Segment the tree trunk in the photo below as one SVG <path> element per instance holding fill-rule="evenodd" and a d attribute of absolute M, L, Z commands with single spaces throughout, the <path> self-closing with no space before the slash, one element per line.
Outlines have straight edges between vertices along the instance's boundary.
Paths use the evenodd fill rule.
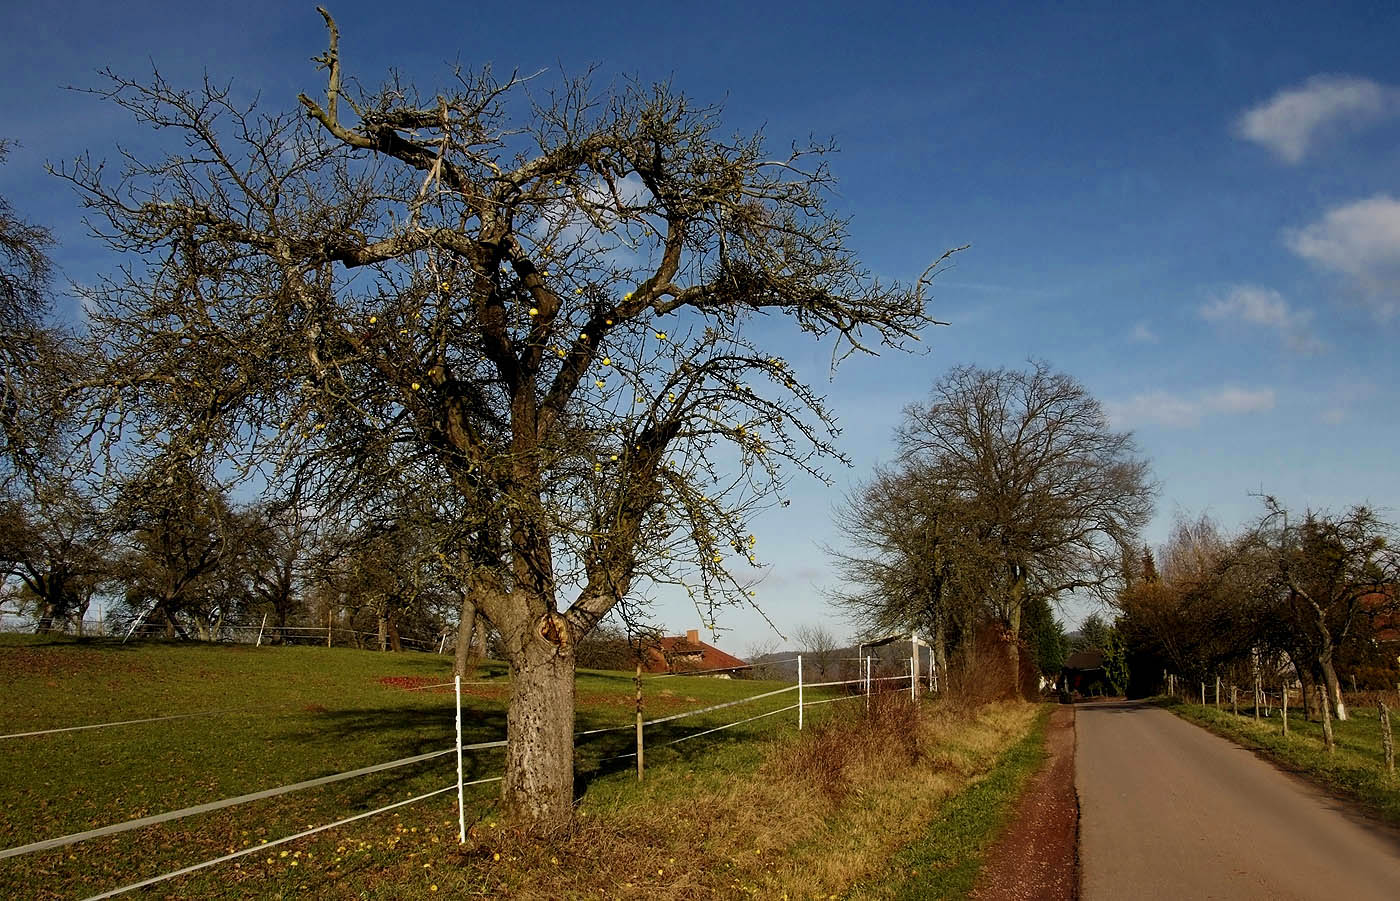
<path fill-rule="evenodd" d="M 38 614 L 36 621 L 35 633 L 39 634 L 51 631 L 53 624 L 53 609 L 51 604 L 46 601 L 39 601 Z"/>
<path fill-rule="evenodd" d="M 1326 749 L 1329 754 L 1334 753 L 1335 747 L 1333 730 L 1329 704 L 1323 695 L 1324 687 L 1319 685 L 1317 691 L 1319 698 L 1322 721 L 1322 730 Z"/>
<path fill-rule="evenodd" d="M 558 646 L 535 634 L 520 648 L 511 649 L 509 661 L 512 693 L 507 713 L 507 743 L 503 793 L 506 817 L 544 834 L 568 825 L 572 817 L 575 652 L 570 641 Z"/>
<path fill-rule="evenodd" d="M 377 639 L 378 641 L 378 650 L 384 652 L 388 650 L 388 616 L 387 609 L 382 609 L 377 613 L 378 631 Z"/>
<path fill-rule="evenodd" d="M 1012 697 L 1022 698 L 1019 667 L 1020 659 L 1019 637 L 1022 615 L 1022 591 L 1019 584 L 1013 588 L 1011 603 L 1008 608 L 1007 624 L 1008 630 L 1005 649 L 1007 661 L 1010 668 L 1011 692 Z"/>
<path fill-rule="evenodd" d="M 473 663 L 476 658 L 473 654 L 472 641 L 476 632 L 477 612 L 475 603 L 468 597 L 464 596 L 462 602 L 454 661 L 454 675 L 466 678 L 473 667 Z"/>
<path fill-rule="evenodd" d="M 1340 686 L 1330 655 L 1319 662 L 1327 689 L 1327 696 L 1335 712 L 1336 720 L 1341 721 L 1347 720 L 1348 716 L 1345 703 L 1342 698 Z"/>
<path fill-rule="evenodd" d="M 1295 665 L 1295 669 L 1302 687 L 1302 713 L 1305 721 L 1310 720 L 1316 710 L 1316 694 L 1314 690 L 1315 683 L 1309 668 L 1299 665 Z"/>

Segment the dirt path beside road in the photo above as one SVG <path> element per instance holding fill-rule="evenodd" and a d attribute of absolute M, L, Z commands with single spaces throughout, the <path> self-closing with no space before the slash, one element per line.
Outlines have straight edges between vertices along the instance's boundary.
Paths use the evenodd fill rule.
<path fill-rule="evenodd" d="M 983 901 L 1070 901 L 1078 896 L 1077 840 L 1079 811 L 1075 787 L 1075 708 L 1064 706 L 1053 710 L 1045 737 L 1048 759 L 1021 796 L 1011 826 L 989 851 L 972 896 Z"/>

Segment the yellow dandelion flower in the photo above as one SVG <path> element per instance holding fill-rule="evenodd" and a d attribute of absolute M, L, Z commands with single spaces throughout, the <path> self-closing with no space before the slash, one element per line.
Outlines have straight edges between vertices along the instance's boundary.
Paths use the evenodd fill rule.
<path fill-rule="evenodd" d="M 283 858 L 287 857 L 289 852 L 284 850 L 279 853 L 279 857 Z"/>
<path fill-rule="evenodd" d="M 438 891 L 438 887 L 436 884 L 432 884 L 429 888 L 430 892 L 436 892 Z"/>
<path fill-rule="evenodd" d="M 500 859 L 500 854 L 498 853 L 494 853 L 493 856 L 493 860 L 495 861 L 499 861 Z"/>

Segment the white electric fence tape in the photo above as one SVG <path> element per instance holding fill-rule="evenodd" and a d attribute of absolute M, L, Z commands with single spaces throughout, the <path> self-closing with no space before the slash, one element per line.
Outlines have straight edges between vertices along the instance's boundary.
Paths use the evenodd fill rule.
<path fill-rule="evenodd" d="M 446 749 L 339 773 L 169 812 L 135 819 L 86 831 L 1 850 L 0 859 L 8 858 L 69 845 L 90 839 L 119 833 L 251 802 L 425 761 L 455 753 L 455 746 Z M 462 746 L 462 750 L 475 750 L 506 746 L 503 740 Z"/>
<path fill-rule="evenodd" d="M 259 853 L 271 848 L 321 832 L 455 790 L 458 785 L 453 785 L 327 824 L 313 828 L 263 844 L 254 846 L 235 852 L 89 897 L 83 901 L 99 901 L 152 885 L 251 854 Z M 491 777 L 463 784 L 472 785 L 500 781 L 503 777 Z"/>

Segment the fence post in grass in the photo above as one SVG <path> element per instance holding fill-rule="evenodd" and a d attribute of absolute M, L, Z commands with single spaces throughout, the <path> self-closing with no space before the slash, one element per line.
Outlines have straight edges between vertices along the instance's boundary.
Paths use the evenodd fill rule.
<path fill-rule="evenodd" d="M 1215 692 L 1214 697 L 1215 703 L 1215 707 L 1218 711 L 1221 705 L 1220 694 L 1221 684 L 1221 680 L 1218 674 L 1215 679 Z"/>
<path fill-rule="evenodd" d="M 872 681 L 871 677 L 872 673 L 872 659 L 870 655 L 866 655 L 864 661 L 865 710 L 868 712 L 870 708 L 870 696 L 872 689 Z"/>
<path fill-rule="evenodd" d="M 1231 684 L 1231 693 L 1232 713 L 1238 717 L 1238 691 L 1237 686 Z"/>
<path fill-rule="evenodd" d="M 1288 734 L 1288 716 L 1289 688 L 1286 682 L 1282 685 L 1282 702 L 1281 706 L 1282 728 L 1283 734 Z"/>
<path fill-rule="evenodd" d="M 1393 738 L 1390 721 L 1389 710 L 1383 701 L 1378 701 L 1378 711 L 1381 736 L 1387 775 L 1393 775 L 1395 771 Z"/>
<path fill-rule="evenodd" d="M 798 698 L 798 725 L 799 731 L 802 731 L 804 726 L 804 705 L 803 670 L 802 655 L 797 655 L 797 676 Z"/>
<path fill-rule="evenodd" d="M 910 685 L 911 697 L 911 703 L 917 701 L 917 670 L 915 664 L 916 658 L 911 655 Z"/>
<path fill-rule="evenodd" d="M 1203 681 L 1201 684 L 1201 705 L 1204 707 L 1206 703 L 1206 686 Z"/>
<path fill-rule="evenodd" d="M 642 781 L 644 777 L 644 750 L 643 725 L 642 666 L 638 664 L 636 668 L 635 683 L 635 720 L 636 742 L 636 768 L 638 781 Z"/>
<path fill-rule="evenodd" d="M 464 844 L 466 840 L 463 787 L 462 734 L 461 694 L 461 676 L 457 674 L 454 678 L 454 687 L 456 714 L 455 719 L 456 747 L 457 785 L 457 797 L 459 817 L 459 843 Z"/>

